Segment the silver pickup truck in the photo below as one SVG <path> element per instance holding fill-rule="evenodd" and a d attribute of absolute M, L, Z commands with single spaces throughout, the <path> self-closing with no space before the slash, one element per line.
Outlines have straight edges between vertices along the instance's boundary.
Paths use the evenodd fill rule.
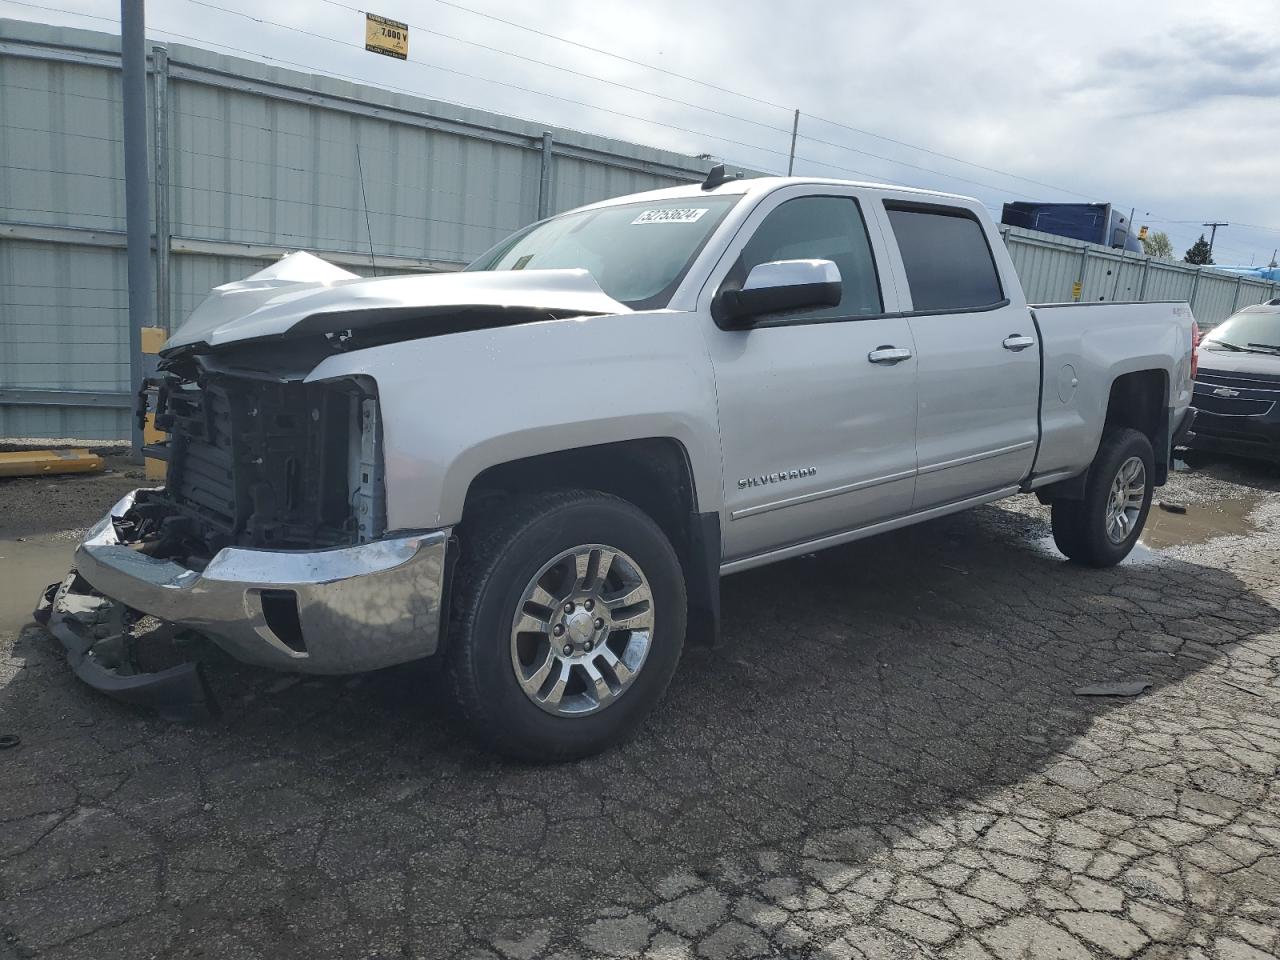
<path fill-rule="evenodd" d="M 1134 546 L 1178 435 L 1189 427 L 1198 331 L 1186 303 L 1028 305 L 995 224 L 976 200 L 898 187 L 801 178 L 728 179 L 716 170 L 706 183 L 602 201 L 533 225 L 506 239 L 461 273 L 363 279 L 301 252 L 214 292 L 172 336 L 143 402 L 169 440 L 147 453 L 168 460 L 166 485 L 125 496 L 78 546 L 75 571 L 46 594 L 43 613 L 81 677 L 114 695 L 176 711 L 207 696 L 193 664 L 144 673 L 122 640 L 141 613 L 202 634 L 243 661 L 295 672 L 347 673 L 442 656 L 475 733 L 501 752 L 525 758 L 565 758 L 594 752 L 631 734 L 664 693 L 685 643 L 717 641 L 720 577 L 1025 492 L 1051 505 L 1054 540 L 1069 559 L 1096 567 L 1118 563 Z"/>

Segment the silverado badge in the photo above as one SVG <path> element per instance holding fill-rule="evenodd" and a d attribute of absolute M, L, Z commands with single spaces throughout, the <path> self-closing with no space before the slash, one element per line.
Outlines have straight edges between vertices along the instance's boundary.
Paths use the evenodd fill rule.
<path fill-rule="evenodd" d="M 738 488 L 742 489 L 808 477 L 816 475 L 816 467 L 804 467 L 794 469 L 784 470 L 774 473 L 743 478 L 738 481 Z"/>

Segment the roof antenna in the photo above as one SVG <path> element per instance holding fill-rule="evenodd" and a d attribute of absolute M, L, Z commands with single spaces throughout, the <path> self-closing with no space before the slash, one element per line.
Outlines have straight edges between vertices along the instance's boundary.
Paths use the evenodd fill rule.
<path fill-rule="evenodd" d="M 374 254 L 374 248 L 367 202 L 360 149 L 358 142 L 355 145 L 357 157 L 357 163 L 362 195 L 362 202 L 364 213 L 369 244 L 371 264 L 376 272 L 376 260 Z"/>
<path fill-rule="evenodd" d="M 710 190 L 739 177 L 731 177 L 726 172 L 725 165 L 722 163 L 712 167 L 701 186 L 701 190 Z"/>

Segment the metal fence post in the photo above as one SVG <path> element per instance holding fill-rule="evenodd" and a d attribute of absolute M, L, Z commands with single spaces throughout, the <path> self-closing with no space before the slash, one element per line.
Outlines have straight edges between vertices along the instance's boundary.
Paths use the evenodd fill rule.
<path fill-rule="evenodd" d="M 1150 268 L 1151 258 L 1144 256 L 1142 270 L 1139 283 L 1139 288 L 1137 300 L 1144 303 L 1146 299 L 1146 291 L 1149 268 Z"/>
<path fill-rule="evenodd" d="M 1195 301 L 1201 276 L 1203 272 L 1203 267 L 1196 267 L 1194 274 L 1192 287 L 1188 299 L 1188 303 L 1194 315 L 1195 309 Z"/>
<path fill-rule="evenodd" d="M 151 272 L 151 232 L 147 138 L 145 15 L 143 0 L 121 0 L 121 56 L 128 277 L 130 389 L 137 389 L 143 376 L 142 328 L 150 323 L 154 313 L 151 301 L 155 292 Z M 143 429 L 134 418 L 131 431 L 132 449 L 135 457 L 140 457 L 143 443 Z"/>
<path fill-rule="evenodd" d="M 1237 276 L 1237 282 L 1233 296 L 1233 300 L 1231 312 L 1233 315 L 1239 308 L 1239 300 L 1242 284 L 1244 278 L 1242 274 Z"/>
<path fill-rule="evenodd" d="M 169 330 L 171 313 L 170 292 L 171 287 L 170 266 L 171 229 L 169 215 L 169 159 L 168 126 L 169 107 L 168 98 L 169 63 L 166 47 L 156 44 L 152 49 L 153 87 L 153 108 L 155 228 L 156 264 L 156 327 Z"/>
<path fill-rule="evenodd" d="M 1122 248 L 1120 252 L 1120 259 L 1116 265 L 1116 274 L 1115 281 L 1113 285 L 1112 301 L 1115 302 L 1118 295 L 1118 289 L 1121 279 L 1123 271 L 1126 265 L 1125 257 L 1126 251 Z"/>
<path fill-rule="evenodd" d="M 541 168 L 538 199 L 538 219 L 542 220 L 549 216 L 551 208 L 552 158 L 553 137 L 550 132 L 544 131 L 542 135 L 541 162 Z"/>
<path fill-rule="evenodd" d="M 1088 259 L 1089 261 L 1089 248 L 1087 245 L 1082 247 L 1081 252 L 1081 258 L 1077 280 L 1080 290 L 1078 301 L 1083 302 L 1084 298 L 1084 284 Z"/>

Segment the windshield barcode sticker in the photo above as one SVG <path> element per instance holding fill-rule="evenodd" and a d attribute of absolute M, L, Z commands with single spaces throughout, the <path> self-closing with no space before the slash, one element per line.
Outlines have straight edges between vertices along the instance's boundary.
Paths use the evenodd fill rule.
<path fill-rule="evenodd" d="M 675 209 L 653 209 L 644 211 L 633 220 L 631 224 L 666 223 L 691 223 L 695 222 L 708 212 L 708 208 L 679 208 Z"/>

